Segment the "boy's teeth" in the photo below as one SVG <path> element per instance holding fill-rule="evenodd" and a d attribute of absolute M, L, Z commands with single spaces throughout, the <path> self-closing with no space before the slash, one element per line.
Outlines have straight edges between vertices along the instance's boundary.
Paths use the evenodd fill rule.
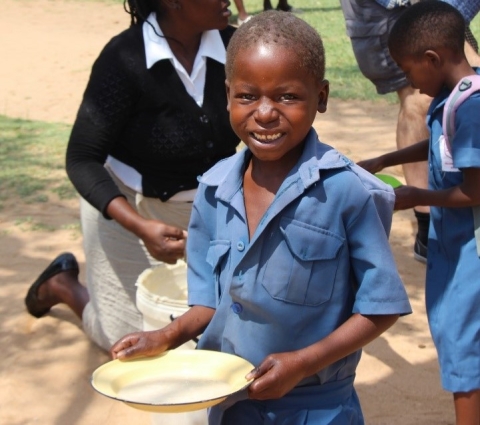
<path fill-rule="evenodd" d="M 279 133 L 271 135 L 263 135 L 255 133 L 252 134 L 259 140 L 273 140 L 278 139 L 281 135 L 281 133 Z"/>

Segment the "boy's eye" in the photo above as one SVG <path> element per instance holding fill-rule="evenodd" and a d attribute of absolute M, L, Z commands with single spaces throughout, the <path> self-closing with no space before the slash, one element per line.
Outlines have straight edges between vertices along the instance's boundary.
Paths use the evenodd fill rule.
<path fill-rule="evenodd" d="M 284 94 L 279 98 L 283 101 L 288 101 L 296 99 L 294 98 L 296 97 L 292 94 L 290 94 L 286 93 L 288 94 Z"/>
<path fill-rule="evenodd" d="M 246 100 L 251 101 L 255 99 L 255 96 L 251 94 L 245 93 L 241 93 L 237 95 L 237 99 L 238 98 L 242 100 Z"/>

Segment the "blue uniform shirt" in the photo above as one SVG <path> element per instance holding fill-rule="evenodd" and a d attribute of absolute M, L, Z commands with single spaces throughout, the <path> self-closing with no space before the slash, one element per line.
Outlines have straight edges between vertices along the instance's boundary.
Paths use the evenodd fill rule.
<path fill-rule="evenodd" d="M 269 354 L 300 349 L 323 339 L 355 313 L 368 315 L 383 314 L 405 314 L 411 311 L 406 292 L 398 274 L 388 241 L 394 198 L 393 190 L 328 146 L 319 142 L 313 128 L 306 138 L 304 151 L 298 163 L 286 178 L 250 240 L 248 232 L 243 195 L 243 175 L 251 154 L 247 149 L 219 163 L 200 178 L 200 184 L 193 208 L 187 241 L 189 304 L 207 306 L 217 310 L 199 343 L 199 348 L 217 350 L 238 355 L 257 365 Z M 353 376 L 360 357 L 359 351 L 318 372 L 318 383 L 324 383 Z"/>

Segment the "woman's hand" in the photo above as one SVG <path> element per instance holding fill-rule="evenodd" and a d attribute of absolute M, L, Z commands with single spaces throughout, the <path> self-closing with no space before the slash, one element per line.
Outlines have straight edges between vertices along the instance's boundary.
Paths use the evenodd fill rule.
<path fill-rule="evenodd" d="M 162 331 L 155 330 L 157 331 L 141 332 L 137 332 L 126 335 L 117 342 L 111 347 L 110 352 L 112 359 L 119 359 L 121 360 L 132 359 L 140 357 L 149 357 L 157 355 L 165 351 L 168 347 L 167 342 L 162 340 Z"/>
<path fill-rule="evenodd" d="M 177 260 L 185 257 L 185 249 L 187 232 L 176 227 L 170 226 L 158 220 L 149 220 L 142 217 L 132 207 L 124 197 L 116 197 L 109 204 L 106 211 L 111 218 L 117 221 L 120 225 L 140 238 L 144 243 L 146 248 L 153 258 L 171 264 L 175 264 Z"/>
<path fill-rule="evenodd" d="M 248 388 L 249 398 L 258 400 L 277 399 L 283 396 L 291 390 L 304 378 L 303 373 L 304 370 L 299 352 L 282 353 L 271 354 L 264 359 L 261 364 L 246 376 L 247 379 L 254 379 L 254 381 Z"/>
<path fill-rule="evenodd" d="M 181 229 L 167 225 L 159 221 L 153 220 L 148 220 L 143 224 L 141 234 L 138 235 L 143 241 L 148 251 L 155 259 L 171 264 L 175 264 L 177 260 L 185 257 L 185 249 L 187 234 L 187 232 Z"/>

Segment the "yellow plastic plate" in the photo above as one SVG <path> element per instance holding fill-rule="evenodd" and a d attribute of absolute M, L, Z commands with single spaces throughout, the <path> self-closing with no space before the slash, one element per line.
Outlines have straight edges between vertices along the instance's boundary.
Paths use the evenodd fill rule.
<path fill-rule="evenodd" d="M 390 175 L 385 174 L 381 174 L 377 173 L 375 176 L 385 183 L 393 187 L 394 189 L 404 184 L 394 177 Z"/>
<path fill-rule="evenodd" d="M 222 402 L 228 396 L 247 387 L 250 382 L 245 379 L 245 375 L 254 368 L 252 364 L 237 356 L 219 352 L 204 350 L 180 350 L 168 351 L 157 357 L 135 359 L 127 361 L 113 360 L 99 367 L 93 372 L 91 382 L 94 389 L 105 396 L 121 401 L 132 407 L 145 411 L 170 413 L 191 411 L 203 409 Z"/>

